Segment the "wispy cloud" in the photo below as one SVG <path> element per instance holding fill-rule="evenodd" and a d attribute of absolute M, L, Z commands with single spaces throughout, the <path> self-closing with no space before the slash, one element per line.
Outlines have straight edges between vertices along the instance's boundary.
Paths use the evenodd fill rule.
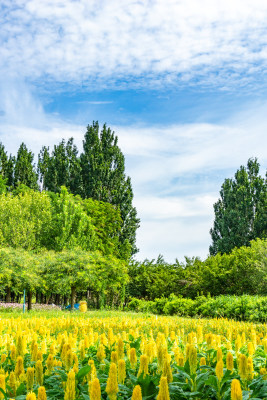
<path fill-rule="evenodd" d="M 3 0 L 0 5 L 1 21 L 0 44 L 0 71 L 25 77 L 32 82 L 57 84 L 67 82 L 74 85 L 78 84 L 88 88 L 114 85 L 123 87 L 153 85 L 153 87 L 171 84 L 184 85 L 200 83 L 204 85 L 216 85 L 226 89 L 234 85 L 248 86 L 253 82 L 262 82 L 267 67 L 267 2 L 260 0 L 227 0 L 223 1 L 211 0 L 180 0 L 161 0 L 151 1 L 129 0 L 125 1 L 115 0 L 90 1 L 86 0 L 44 0 L 40 2 L 33 0 Z"/>

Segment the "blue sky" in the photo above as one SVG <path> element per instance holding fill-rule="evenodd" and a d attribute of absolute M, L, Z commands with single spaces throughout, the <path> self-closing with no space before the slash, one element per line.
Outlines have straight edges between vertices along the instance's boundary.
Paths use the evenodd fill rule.
<path fill-rule="evenodd" d="M 137 243 L 140 250 L 137 259 L 154 258 L 160 253 L 169 261 L 182 260 L 184 255 L 207 257 L 210 240 L 209 231 L 213 221 L 213 204 L 218 198 L 221 184 L 251 157 L 258 157 L 264 174 L 267 164 L 267 78 L 267 3 L 262 0 L 201 0 L 124 0 L 41 0 L 2 0 L 0 4 L 0 139 L 8 151 L 15 153 L 22 140 L 37 155 L 42 145 L 54 145 L 62 139 L 73 136 L 80 149 L 86 126 L 94 120 L 110 125 L 119 137 L 119 144 L 126 158 L 126 172 L 131 177 L 135 197 L 134 202 L 142 222 L 137 235 Z"/>

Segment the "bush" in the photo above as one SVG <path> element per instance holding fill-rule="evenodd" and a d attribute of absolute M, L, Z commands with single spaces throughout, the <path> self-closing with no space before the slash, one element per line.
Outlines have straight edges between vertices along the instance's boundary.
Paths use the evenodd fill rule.
<path fill-rule="evenodd" d="M 156 314 L 175 315 L 179 316 L 192 317 L 219 318 L 225 318 L 245 321 L 266 322 L 267 320 L 267 297 L 243 295 L 244 296 L 220 296 L 212 298 L 212 297 L 199 296 L 194 300 L 187 298 L 178 297 L 172 294 L 167 298 L 155 299 L 155 301 L 149 301 L 132 298 L 128 306 L 128 310 L 139 312 L 148 312 Z"/>

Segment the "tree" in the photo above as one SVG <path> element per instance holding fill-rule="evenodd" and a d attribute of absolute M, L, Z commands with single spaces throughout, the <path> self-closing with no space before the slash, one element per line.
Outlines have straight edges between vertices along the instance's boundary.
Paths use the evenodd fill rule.
<path fill-rule="evenodd" d="M 55 192 L 60 192 L 62 186 L 67 187 L 70 192 L 74 194 L 82 194 L 82 184 L 81 169 L 79 161 L 77 148 L 73 142 L 73 138 L 70 138 L 66 144 L 64 138 L 57 146 L 55 145 L 51 155 L 49 153 L 49 148 L 43 147 L 38 157 L 38 171 L 40 175 L 40 180 L 43 184 L 43 189 Z"/>
<path fill-rule="evenodd" d="M 210 254 L 214 255 L 218 253 L 229 253 L 234 247 L 248 246 L 250 241 L 257 238 L 266 238 L 267 234 L 267 173 L 265 179 L 259 175 L 259 164 L 256 159 L 248 159 L 247 167 L 241 166 L 236 173 L 234 179 L 226 179 L 223 184 L 220 193 L 220 198 L 214 205 L 215 218 L 214 225 L 210 232 L 212 239 L 212 244 L 210 247 Z"/>
<path fill-rule="evenodd" d="M 2 143 L 0 141 L 0 175 L 5 182 L 5 183 L 7 187 L 12 187 L 14 183 L 14 172 L 15 158 L 11 155 L 8 157 L 7 153 Z"/>
<path fill-rule="evenodd" d="M 80 157 L 84 193 L 83 196 L 110 203 L 119 208 L 123 222 L 120 234 L 120 240 L 121 246 L 130 246 L 131 254 L 137 253 L 136 242 L 136 231 L 139 226 L 140 221 L 137 217 L 136 209 L 132 206 L 133 194 L 130 178 L 125 175 L 125 162 L 124 157 L 118 145 L 118 138 L 105 124 L 100 132 L 98 122 L 93 122 L 93 125 L 88 125 L 83 144 L 83 152 Z"/>
<path fill-rule="evenodd" d="M 34 155 L 31 151 L 29 151 L 24 143 L 22 143 L 19 148 L 17 154 L 14 170 L 14 186 L 19 186 L 17 185 L 23 184 L 34 190 L 38 190 L 38 176 L 35 170 L 35 167 L 33 163 Z"/>

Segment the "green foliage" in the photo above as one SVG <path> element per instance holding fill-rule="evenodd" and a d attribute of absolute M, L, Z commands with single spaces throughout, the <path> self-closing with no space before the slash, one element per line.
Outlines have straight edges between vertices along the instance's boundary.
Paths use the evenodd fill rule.
<path fill-rule="evenodd" d="M 131 262 L 129 266 L 129 274 L 130 278 L 129 289 L 130 296 L 147 298 L 152 300 L 163 295 L 168 297 L 172 293 L 179 294 L 180 287 L 183 285 L 183 276 L 184 274 L 182 266 L 178 262 L 174 265 L 166 263 L 161 255 L 157 260 L 152 260 L 150 261 L 146 259 L 144 262 Z"/>
<path fill-rule="evenodd" d="M 98 250 L 105 254 L 111 254 L 119 258 L 128 259 L 131 251 L 121 247 L 119 240 L 119 234 L 122 222 L 119 211 L 112 205 L 90 199 L 83 200 L 78 196 L 73 196 L 63 186 L 60 193 L 36 192 L 23 185 L 19 185 L 12 193 L 0 193 L 0 246 L 5 247 L 10 246 L 16 248 L 21 248 L 38 251 L 44 249 L 59 251 L 77 248 L 90 251 Z"/>
<path fill-rule="evenodd" d="M 61 191 L 61 186 L 65 186 L 72 194 L 83 194 L 81 171 L 77 148 L 73 142 L 73 138 L 70 138 L 66 144 L 64 138 L 57 146 L 56 144 L 50 156 L 48 147 L 43 147 L 38 157 L 38 171 L 40 175 L 40 179 L 43 184 L 43 189 L 57 193 Z"/>
<path fill-rule="evenodd" d="M 29 250 L 36 250 L 47 245 L 48 238 L 50 237 L 50 228 L 52 220 L 52 216 L 50 200 L 46 193 L 41 193 L 30 190 L 22 191 L 17 196 L 9 193 L 0 195 L 0 246 L 5 247 L 10 246 L 16 248 L 23 248 Z"/>
<path fill-rule="evenodd" d="M 178 296 L 195 298 L 201 292 L 215 296 L 222 294 L 242 295 L 244 293 L 254 295 L 267 295 L 267 239 L 258 239 L 251 241 L 250 246 L 244 246 L 233 249 L 230 254 L 219 254 L 208 257 L 204 262 L 197 258 L 186 258 L 184 264 L 174 263 L 176 264 L 167 264 L 160 255 L 157 261 L 150 261 L 146 260 L 142 263 L 132 262 L 129 267 L 130 282 L 128 288 L 128 292 L 130 297 L 144 298 L 148 300 L 153 300 L 162 296 L 169 297 L 172 293 Z"/>
<path fill-rule="evenodd" d="M 132 298 L 127 305 L 127 308 L 132 311 L 168 315 L 175 315 L 187 317 L 225 318 L 245 321 L 266 322 L 267 320 L 267 297 L 243 295 L 244 296 L 224 296 L 222 295 L 214 298 L 202 296 L 197 297 L 193 300 L 191 299 L 178 297 L 172 294 L 169 298 L 156 299 L 153 301 L 148 301 L 141 299 Z"/>
<path fill-rule="evenodd" d="M 22 143 L 18 150 L 14 168 L 14 185 L 15 187 L 23 184 L 34 190 L 38 190 L 38 186 L 37 182 L 38 180 L 38 176 L 35 170 L 35 167 L 33 163 L 34 155 L 31 151 L 29 151 L 24 143 Z"/>
<path fill-rule="evenodd" d="M 130 247 L 132 255 L 137 252 L 135 243 L 136 239 L 136 231 L 139 226 L 139 220 L 137 217 L 136 209 L 132 206 L 133 195 L 130 178 L 125 176 L 125 162 L 124 157 L 118 145 L 118 138 L 105 124 L 100 132 L 98 122 L 93 122 L 93 125 L 88 125 L 83 144 L 83 152 L 80 157 L 83 183 L 84 196 L 110 203 L 117 207 L 120 211 L 122 220 L 122 225 L 119 238 L 122 247 Z"/>
<path fill-rule="evenodd" d="M 234 179 L 226 179 L 222 186 L 220 193 L 220 199 L 214 205 L 215 219 L 213 228 L 210 231 L 212 239 L 212 244 L 210 247 L 210 254 L 214 255 L 218 253 L 228 253 L 235 247 L 247 246 L 251 240 L 258 238 L 266 238 L 267 234 L 267 179 L 259 176 L 259 164 L 256 159 L 249 159 L 246 168 L 242 165 L 236 173 Z"/>

